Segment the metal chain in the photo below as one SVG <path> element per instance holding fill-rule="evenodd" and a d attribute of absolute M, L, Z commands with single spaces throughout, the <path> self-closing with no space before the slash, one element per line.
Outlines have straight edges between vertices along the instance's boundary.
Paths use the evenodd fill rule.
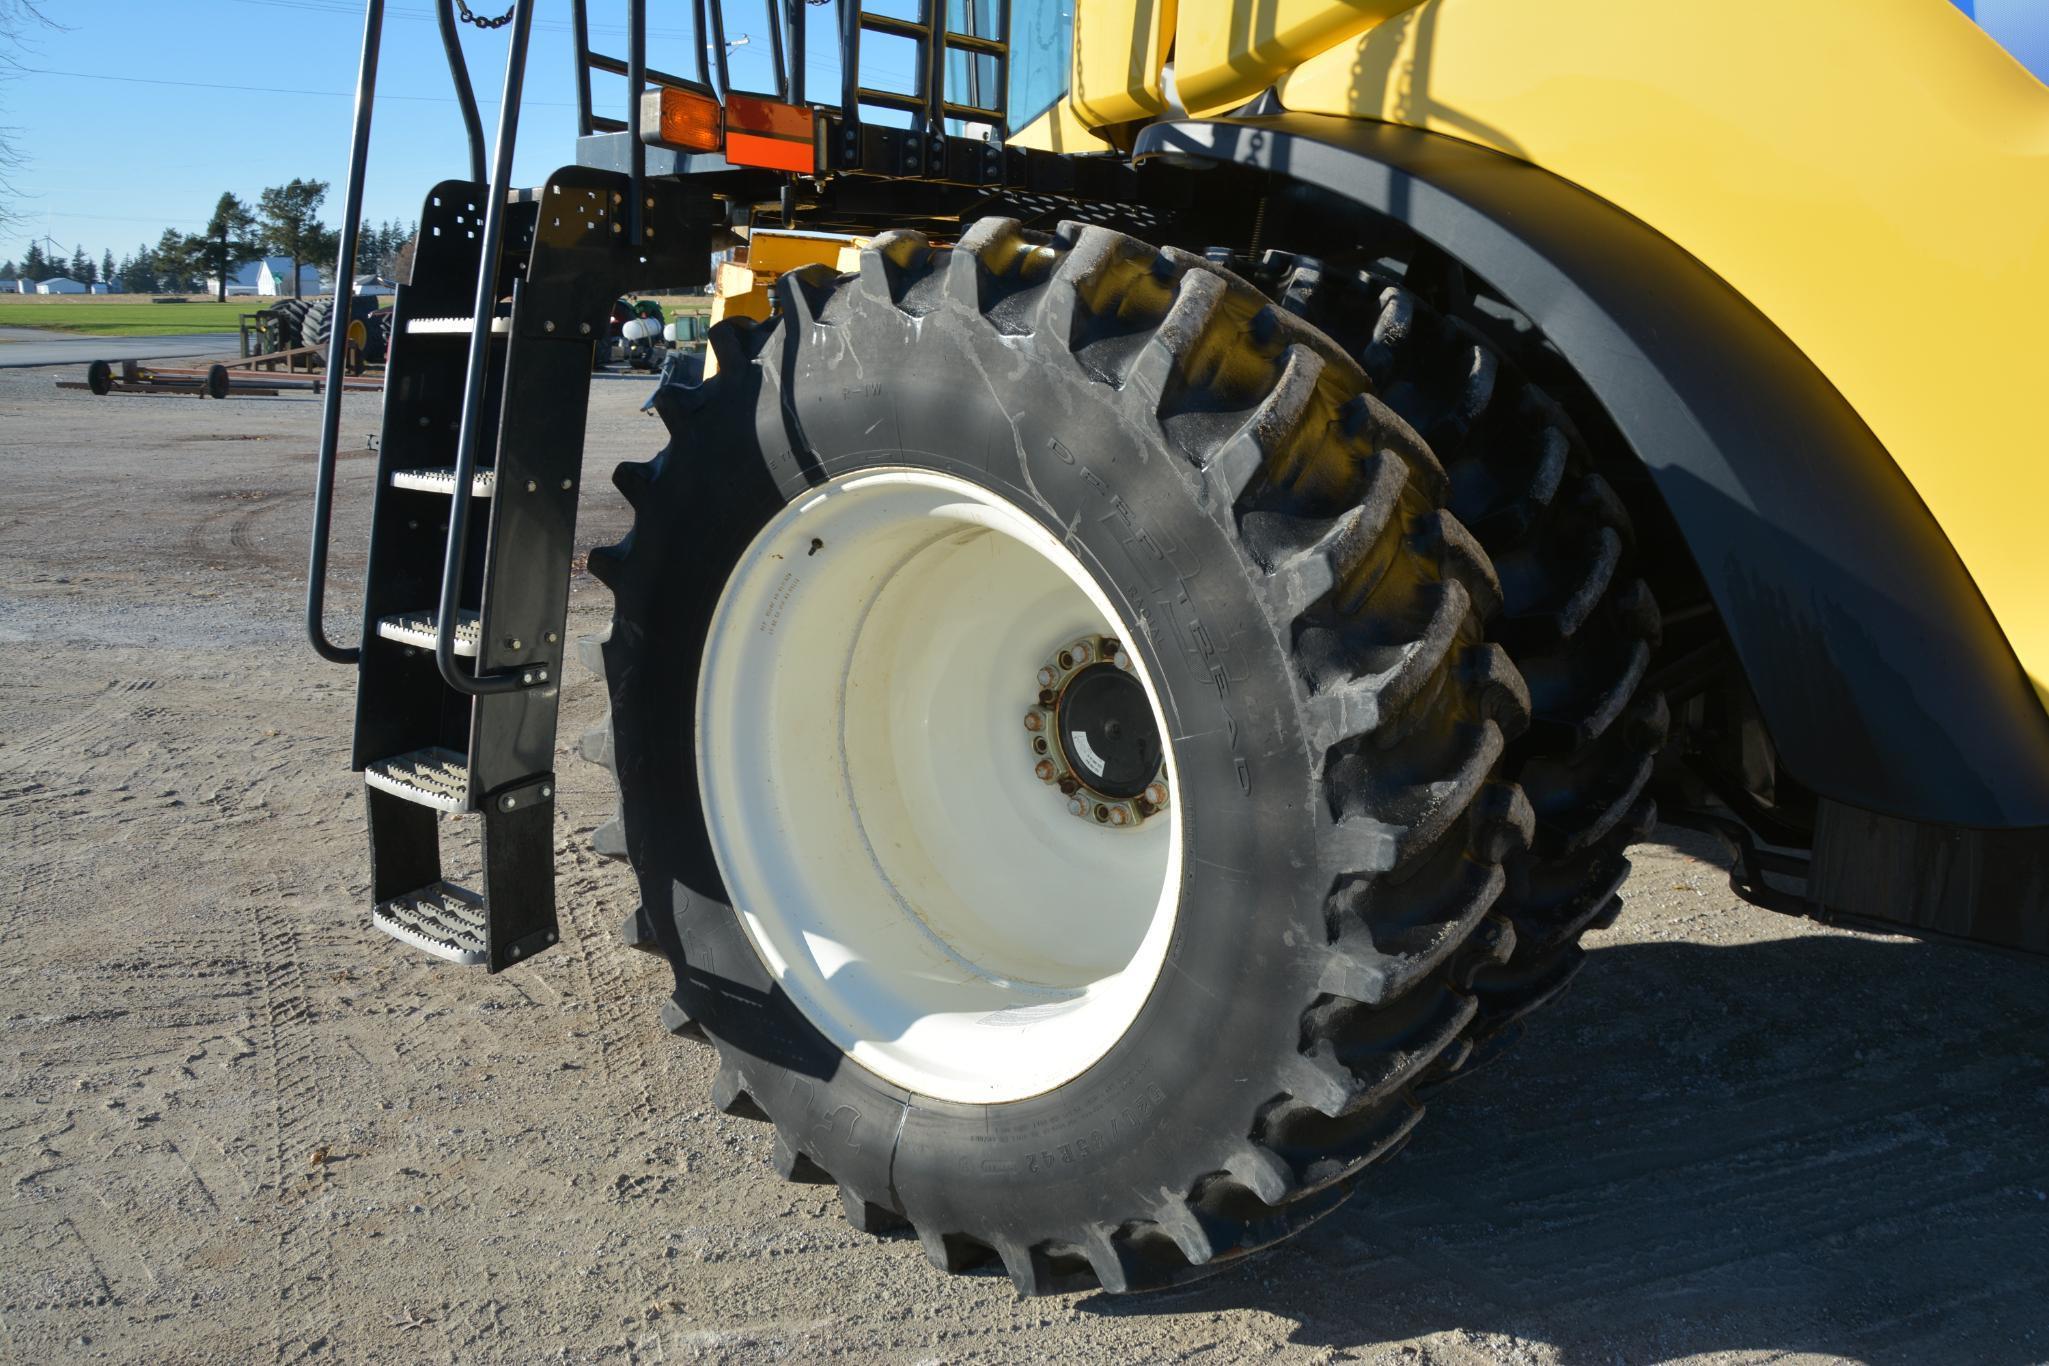
<path fill-rule="evenodd" d="M 490 30 L 502 27 L 510 22 L 517 8 L 517 0 L 508 9 L 506 13 L 494 19 L 481 18 L 473 12 L 465 0 L 455 0 L 462 21 L 484 30 Z"/>

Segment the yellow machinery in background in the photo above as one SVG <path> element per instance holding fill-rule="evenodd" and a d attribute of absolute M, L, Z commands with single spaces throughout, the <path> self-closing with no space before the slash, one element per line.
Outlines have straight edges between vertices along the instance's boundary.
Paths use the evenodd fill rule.
<path fill-rule="evenodd" d="M 839 235 L 763 230 L 751 231 L 718 262 L 713 282 L 714 300 L 710 316 L 712 326 L 732 317 L 766 321 L 771 315 L 774 284 L 783 274 L 809 266 L 825 266 L 841 271 L 857 270 L 860 252 L 868 239 Z M 717 356 L 707 351 L 703 372 L 706 379 L 717 372 Z"/>

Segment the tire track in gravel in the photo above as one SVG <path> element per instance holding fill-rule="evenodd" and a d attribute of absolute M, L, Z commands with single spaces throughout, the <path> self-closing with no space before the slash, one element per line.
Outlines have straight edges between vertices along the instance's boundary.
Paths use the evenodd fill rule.
<path fill-rule="evenodd" d="M 205 501 L 232 500 L 231 505 L 208 512 L 187 527 L 174 553 L 187 562 L 211 571 L 259 572 L 269 577 L 299 568 L 295 555 L 265 548 L 263 541 L 277 541 L 274 537 L 257 538 L 257 523 L 292 505 L 294 501 L 267 490 L 239 490 L 192 495 Z"/>
<path fill-rule="evenodd" d="M 274 1253 L 276 1286 L 273 1304 L 272 1360 L 293 1363 L 332 1347 L 337 1320 L 332 1304 L 331 1249 L 326 1222 L 305 1216 L 307 1165 L 319 1145 L 311 1121 L 325 1111 L 299 931 L 261 899 L 252 907 L 250 919 L 257 956 L 257 973 L 270 1073 L 275 1188 L 272 1201 L 278 1224 Z"/>

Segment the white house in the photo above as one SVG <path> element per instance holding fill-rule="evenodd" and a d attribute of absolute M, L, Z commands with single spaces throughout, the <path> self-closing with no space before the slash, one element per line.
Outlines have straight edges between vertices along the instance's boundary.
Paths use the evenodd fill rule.
<path fill-rule="evenodd" d="M 96 295 L 108 295 L 111 291 L 111 286 L 106 282 L 94 282 L 90 287 L 90 293 Z"/>
<path fill-rule="evenodd" d="M 68 295 L 83 294 L 87 292 L 87 286 L 77 281 L 62 277 L 56 277 L 39 282 L 36 286 L 36 293 L 44 295 Z"/>
<path fill-rule="evenodd" d="M 259 263 L 259 275 L 257 283 L 257 294 L 265 296 L 290 296 L 294 292 L 291 286 L 292 270 L 290 257 L 270 257 Z M 319 293 L 320 272 L 318 266 L 302 263 L 299 269 L 300 287 L 300 295 L 315 295 Z"/>
<path fill-rule="evenodd" d="M 292 271 L 290 257 L 275 256 L 245 263 L 229 275 L 225 291 L 226 296 L 262 296 L 267 297 L 290 296 Z M 300 268 L 301 295 L 312 296 L 319 294 L 319 268 L 311 264 L 302 264 Z M 218 278 L 208 278 L 207 293 L 221 292 Z"/>

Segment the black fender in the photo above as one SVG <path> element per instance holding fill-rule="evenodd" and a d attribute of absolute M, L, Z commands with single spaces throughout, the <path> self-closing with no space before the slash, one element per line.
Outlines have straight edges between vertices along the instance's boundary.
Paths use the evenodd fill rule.
<path fill-rule="evenodd" d="M 1401 223 L 1477 273 L 1536 324 L 1583 380 L 1652 475 L 1710 589 L 1788 772 L 1825 799 L 1911 821 L 1986 828 L 2049 827 L 2049 716 L 1957 553 L 1894 461 L 1846 400 L 1783 332 L 1697 259 L 1635 217 L 1540 168 L 1471 143 L 1394 125 L 1317 114 L 1158 123 L 1140 131 L 1134 156 L 1241 165 L 1315 185 Z"/>

